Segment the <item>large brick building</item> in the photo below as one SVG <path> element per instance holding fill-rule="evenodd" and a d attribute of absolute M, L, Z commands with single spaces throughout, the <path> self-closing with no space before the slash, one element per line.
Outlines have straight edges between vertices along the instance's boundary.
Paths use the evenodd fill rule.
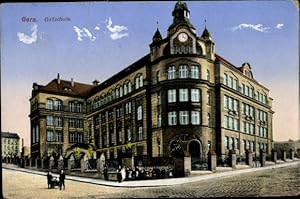
<path fill-rule="evenodd" d="M 146 55 L 107 80 L 101 83 L 95 81 L 90 85 L 69 81 L 61 80 L 59 76 L 48 84 L 44 86 L 34 83 L 31 100 L 31 148 L 32 157 L 40 156 L 54 152 L 63 155 L 70 155 L 74 146 L 85 147 L 92 146 L 100 153 L 104 153 L 107 158 L 121 158 L 127 151 L 129 142 L 132 146 L 132 152 L 134 156 L 147 155 L 152 157 L 163 156 L 176 156 L 188 151 L 191 155 L 192 162 L 205 160 L 209 149 L 215 150 L 219 158 L 225 158 L 230 149 L 235 149 L 238 155 L 244 155 L 246 148 L 256 152 L 264 148 L 269 154 L 272 147 L 272 99 L 269 95 L 269 90 L 254 79 L 250 64 L 245 63 L 238 68 L 215 53 L 215 44 L 206 26 L 201 36 L 197 35 L 196 30 L 189 20 L 190 13 L 185 2 L 178 1 L 172 13 L 173 22 L 168 29 L 167 38 L 163 38 L 157 28 L 150 45 L 150 53 Z"/>

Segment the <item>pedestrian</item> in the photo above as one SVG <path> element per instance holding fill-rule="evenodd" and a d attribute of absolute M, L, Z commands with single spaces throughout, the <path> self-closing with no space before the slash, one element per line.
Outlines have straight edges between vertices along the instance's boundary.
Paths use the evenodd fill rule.
<path fill-rule="evenodd" d="M 62 169 L 60 174 L 59 177 L 59 183 L 60 191 L 62 188 L 62 184 L 63 186 L 64 191 L 65 189 L 65 177 L 64 170 Z"/>
<path fill-rule="evenodd" d="M 123 166 L 121 170 L 122 181 L 124 181 L 126 178 L 126 170 L 124 166 Z"/>
<path fill-rule="evenodd" d="M 106 180 L 108 180 L 108 170 L 106 166 L 105 165 L 103 170 L 104 178 Z"/>
<path fill-rule="evenodd" d="M 51 188 L 52 188 L 52 182 L 51 184 L 52 175 L 50 171 L 48 171 L 47 176 L 47 181 L 48 189 Z"/>
<path fill-rule="evenodd" d="M 120 164 L 117 170 L 117 178 L 119 183 L 123 182 L 122 181 L 121 169 L 121 165 Z"/>

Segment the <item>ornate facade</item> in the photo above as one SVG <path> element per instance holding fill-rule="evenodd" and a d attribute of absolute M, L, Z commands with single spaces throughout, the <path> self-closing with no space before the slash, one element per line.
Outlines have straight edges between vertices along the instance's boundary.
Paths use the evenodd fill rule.
<path fill-rule="evenodd" d="M 224 159 L 230 149 L 234 149 L 238 155 L 244 155 L 246 148 L 256 152 L 263 148 L 267 153 L 271 152 L 273 139 L 272 134 L 272 99 L 269 94 L 269 90 L 254 79 L 250 64 L 246 63 L 239 67 L 234 66 L 219 55 L 215 53 L 215 44 L 206 26 L 201 36 L 197 35 L 196 30 L 189 20 L 190 13 L 185 2 L 178 1 L 172 13 L 173 22 L 168 29 L 167 38 L 163 38 L 157 28 L 150 45 L 150 53 L 102 83 L 95 81 L 90 85 L 69 81 L 62 80 L 58 77 L 45 86 L 34 83 L 31 100 L 31 117 L 32 156 L 40 156 L 54 152 L 59 154 L 68 155 L 73 146 L 91 146 L 100 153 L 104 153 L 108 159 L 124 157 L 128 152 L 129 145 L 134 156 L 148 155 L 152 157 L 163 156 L 177 156 L 188 152 L 191 156 L 192 162 L 206 161 L 206 155 L 210 149 L 216 151 L 218 157 Z"/>

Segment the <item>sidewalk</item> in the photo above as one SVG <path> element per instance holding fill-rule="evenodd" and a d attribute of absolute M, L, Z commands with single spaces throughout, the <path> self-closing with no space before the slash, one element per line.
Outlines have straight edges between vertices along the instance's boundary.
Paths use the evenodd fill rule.
<path fill-rule="evenodd" d="M 206 171 L 193 172 L 194 174 L 189 177 L 175 178 L 159 179 L 147 180 L 125 181 L 120 183 L 113 181 L 106 181 L 102 179 L 94 179 L 82 177 L 72 176 L 67 175 L 65 180 L 70 180 L 88 183 L 106 186 L 117 187 L 125 187 L 129 188 L 140 187 L 156 187 L 176 185 L 187 183 L 196 182 L 205 180 L 222 178 L 227 177 L 234 176 L 246 173 L 278 168 L 292 166 L 300 164 L 300 159 L 295 160 L 286 162 L 282 162 L 264 167 L 252 168 L 242 168 L 232 169 L 230 168 L 222 169 L 218 166 L 216 172 Z M 15 167 L 12 167 L 12 165 L 6 164 L 2 164 L 2 168 L 7 169 L 30 173 L 40 175 L 46 176 L 46 172 L 43 172 L 27 169 Z M 54 174 L 54 176 L 58 176 L 58 174 Z"/>

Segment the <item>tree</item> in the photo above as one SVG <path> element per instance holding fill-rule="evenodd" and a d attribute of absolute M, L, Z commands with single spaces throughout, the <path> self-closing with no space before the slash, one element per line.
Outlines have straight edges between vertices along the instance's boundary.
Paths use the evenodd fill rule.
<path fill-rule="evenodd" d="M 91 158 L 93 155 L 94 151 L 92 146 L 89 146 L 88 150 L 87 151 L 88 158 Z"/>
<path fill-rule="evenodd" d="M 74 154 L 74 158 L 77 160 L 81 159 L 81 151 L 79 147 L 77 147 L 73 149 Z"/>

